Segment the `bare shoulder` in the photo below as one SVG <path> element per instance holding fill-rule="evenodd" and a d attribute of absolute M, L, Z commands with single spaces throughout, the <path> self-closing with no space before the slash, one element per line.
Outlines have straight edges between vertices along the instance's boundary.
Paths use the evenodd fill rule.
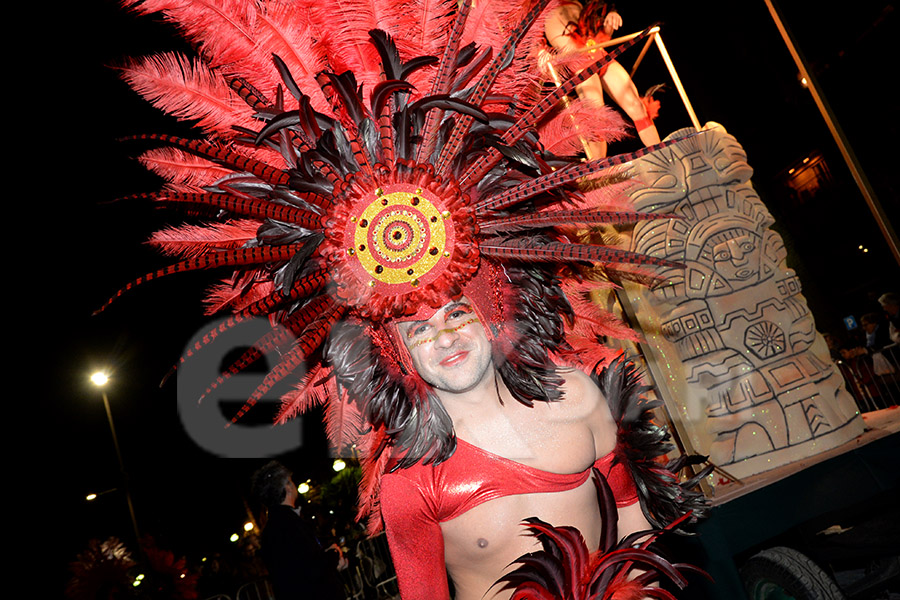
<path fill-rule="evenodd" d="M 588 427 L 594 439 L 595 447 L 598 457 L 606 454 L 615 448 L 617 427 L 611 413 L 605 397 L 591 377 L 578 369 L 564 369 L 559 371 L 564 380 L 563 386 L 564 398 L 559 404 L 564 405 L 566 414 L 569 419 L 580 421 Z"/>
<path fill-rule="evenodd" d="M 560 374 L 564 380 L 562 388 L 564 394 L 563 403 L 567 405 L 568 409 L 586 415 L 593 415 L 608 423 L 611 427 L 615 426 L 605 397 L 591 377 L 578 369 L 562 369 Z"/>

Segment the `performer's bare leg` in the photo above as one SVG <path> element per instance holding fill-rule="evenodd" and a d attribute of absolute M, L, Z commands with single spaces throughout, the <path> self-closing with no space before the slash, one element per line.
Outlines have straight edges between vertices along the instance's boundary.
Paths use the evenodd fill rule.
<path fill-rule="evenodd" d="M 603 86 L 612 98 L 634 123 L 641 142 L 646 146 L 652 145 L 660 142 L 658 131 L 647 113 L 646 108 L 635 86 L 627 72 L 618 62 L 613 61 L 608 67 L 600 78 Z"/>
<path fill-rule="evenodd" d="M 575 88 L 581 98 L 585 98 L 591 100 L 599 105 L 603 105 L 603 86 L 599 75 L 594 75 Z M 584 143 L 588 161 L 606 157 L 607 153 L 607 142 L 604 140 L 586 141 Z"/>

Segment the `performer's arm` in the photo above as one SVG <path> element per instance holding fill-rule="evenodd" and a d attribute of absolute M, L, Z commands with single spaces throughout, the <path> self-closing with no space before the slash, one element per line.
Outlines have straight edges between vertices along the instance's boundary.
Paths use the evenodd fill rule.
<path fill-rule="evenodd" d="M 381 485 L 380 502 L 392 558 L 397 574 L 401 597 L 405 600 L 449 600 L 449 593 L 444 556 L 444 544 L 441 528 L 417 484 L 404 476 L 402 472 L 384 476 Z"/>
<path fill-rule="evenodd" d="M 603 25 L 604 31 L 606 35 L 610 36 L 618 29 L 622 26 L 623 22 L 622 18 L 615 10 L 611 10 L 605 17 Z"/>

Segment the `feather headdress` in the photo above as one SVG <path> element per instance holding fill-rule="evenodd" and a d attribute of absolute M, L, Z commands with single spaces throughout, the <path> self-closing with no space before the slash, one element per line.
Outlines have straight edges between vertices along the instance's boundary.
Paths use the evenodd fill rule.
<path fill-rule="evenodd" d="M 425 307 L 435 308 L 465 293 L 486 313 L 498 368 L 516 398 L 526 403 L 560 397 L 550 356 L 573 356 L 563 330 L 578 321 L 560 286 L 560 276 L 576 276 L 584 285 L 607 268 L 626 275 L 639 266 L 672 265 L 662 259 L 578 240 L 575 230 L 660 216 L 631 213 L 614 191 L 623 181 L 615 168 L 660 147 L 588 162 L 547 151 L 571 152 L 577 101 L 564 110 L 559 101 L 630 45 L 623 45 L 553 89 L 542 88 L 531 65 L 549 0 L 521 4 L 482 0 L 418 0 L 254 1 L 122 0 L 141 14 L 161 12 L 198 51 L 199 59 L 172 52 L 132 62 L 121 70 L 125 79 L 152 104 L 197 126 L 204 137 L 195 140 L 154 133 L 133 138 L 165 147 L 147 152 L 143 162 L 171 182 L 163 191 L 138 196 L 204 220 L 201 226 L 170 228 L 154 236 L 152 244 L 181 261 L 128 283 L 109 302 L 141 283 L 171 274 L 213 268 L 232 269 L 233 275 L 210 291 L 210 310 L 231 310 L 232 316 L 206 339 L 255 316 L 267 316 L 276 328 L 227 369 L 210 389 L 276 349 L 282 358 L 234 418 L 238 418 L 279 381 L 298 374 L 299 386 L 285 397 L 280 420 L 324 402 L 329 432 L 338 446 L 363 432 L 364 468 L 384 463 L 381 451 L 390 446 L 403 450 L 400 465 L 447 459 L 456 445 L 447 415 L 397 347 L 386 324 Z M 619 324 L 595 316 L 574 338 L 587 340 L 624 331 Z M 613 193 L 585 189 L 587 181 L 612 183 Z M 589 130 L 601 135 L 616 124 L 606 117 Z"/>

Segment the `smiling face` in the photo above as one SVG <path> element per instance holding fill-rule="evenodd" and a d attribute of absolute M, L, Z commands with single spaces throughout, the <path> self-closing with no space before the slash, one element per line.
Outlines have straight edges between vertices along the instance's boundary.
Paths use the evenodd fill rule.
<path fill-rule="evenodd" d="M 399 323 L 399 332 L 411 356 L 413 364 L 421 377 L 437 390 L 459 394 L 469 392 L 485 381 L 492 372 L 491 346 L 477 314 L 468 299 L 464 298 L 451 302 L 438 309 L 432 317 L 425 321 L 412 321 Z"/>

